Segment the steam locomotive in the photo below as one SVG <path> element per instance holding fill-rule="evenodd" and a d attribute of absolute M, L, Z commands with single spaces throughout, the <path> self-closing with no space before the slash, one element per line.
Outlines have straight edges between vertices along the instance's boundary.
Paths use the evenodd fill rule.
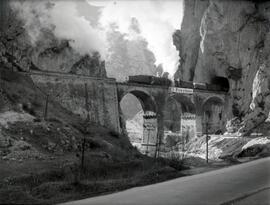
<path fill-rule="evenodd" d="M 166 86 L 170 86 L 172 85 L 172 81 L 170 79 L 162 77 L 158 77 L 147 75 L 135 75 L 133 76 L 129 76 L 128 82 L 133 83 L 145 84 L 150 85 L 157 85 Z"/>
<path fill-rule="evenodd" d="M 226 92 L 229 90 L 217 84 L 199 83 L 194 83 L 189 81 L 175 80 L 173 81 L 167 78 L 163 77 L 157 77 L 149 75 L 135 75 L 133 76 L 129 76 L 128 81 L 130 83 L 134 83 L 152 85 L 168 86 L 173 86 L 177 87 L 195 89 L 201 90 L 218 91 L 222 91 Z"/>

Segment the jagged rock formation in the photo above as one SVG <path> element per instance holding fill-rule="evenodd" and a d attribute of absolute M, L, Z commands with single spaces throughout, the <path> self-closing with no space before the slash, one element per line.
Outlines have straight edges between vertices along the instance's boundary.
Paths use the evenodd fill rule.
<path fill-rule="evenodd" d="M 270 105 L 270 77 L 269 79 L 270 73 L 270 69 L 264 65 L 259 68 L 259 69 L 256 74 L 253 85 L 253 98 L 248 113 L 245 115 L 239 131 L 244 133 L 248 131 L 250 130 L 248 129 L 255 127 L 263 122 L 267 119 L 269 115 Z"/>
<path fill-rule="evenodd" d="M 181 32 L 176 32 L 175 43 L 179 43 L 180 55 L 181 59 L 180 66 L 177 73 L 175 74 L 175 78 L 180 78 L 184 80 L 191 80 L 197 82 L 219 82 L 224 85 L 228 83 L 230 89 L 229 93 L 230 95 L 231 103 L 228 115 L 228 120 L 233 118 L 235 129 L 242 133 L 247 133 L 267 118 L 270 109 L 269 104 L 269 57 L 270 51 L 269 42 L 270 2 L 265 2 L 257 3 L 253 1 L 244 0 L 240 1 L 224 0 L 186 0 L 184 17 Z"/>
<path fill-rule="evenodd" d="M 174 77 L 179 78 L 192 81 L 193 80 L 194 72 L 196 67 L 196 63 L 198 56 L 201 38 L 200 34 L 200 30 L 201 20 L 204 13 L 209 4 L 208 0 L 196 1 L 198 0 L 185 0 L 184 5 L 184 15 L 181 27 L 181 31 L 175 32 L 175 38 L 176 42 L 174 42 L 176 46 L 179 50 L 180 60 L 179 68 Z"/>
<path fill-rule="evenodd" d="M 99 53 L 94 53 L 93 56 L 90 57 L 89 55 L 84 56 L 84 57 L 72 66 L 70 73 L 77 74 L 100 77 L 106 77 L 105 62 L 100 60 L 100 56 Z"/>
<path fill-rule="evenodd" d="M 71 47 L 70 44 L 72 40 L 68 39 L 60 39 L 56 38 L 50 29 L 42 29 L 39 36 L 39 38 L 34 45 L 25 27 L 24 23 L 18 16 L 14 10 L 12 10 L 8 0 L 1 1 L 0 32 L 0 62 L 11 69 L 27 71 L 33 69 L 37 69 L 45 71 L 49 71 L 69 73 L 69 72 L 97 77 L 106 77 L 106 72 L 104 62 L 101 62 L 100 58 L 95 52 L 92 56 L 80 54 Z"/>

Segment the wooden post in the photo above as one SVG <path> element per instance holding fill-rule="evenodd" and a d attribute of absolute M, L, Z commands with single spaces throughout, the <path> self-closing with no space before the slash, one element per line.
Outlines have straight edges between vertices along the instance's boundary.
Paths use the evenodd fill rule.
<path fill-rule="evenodd" d="M 85 136 L 88 130 L 88 127 L 87 127 L 90 120 L 89 111 L 88 94 L 87 83 L 85 83 L 85 108 L 87 112 L 87 116 L 86 119 L 84 126 L 85 133 L 84 134 L 82 144 L 81 161 L 81 169 L 83 172 L 84 166 L 85 152 L 86 138 Z"/>
<path fill-rule="evenodd" d="M 88 94 L 87 83 L 85 83 L 85 106 L 87 113 L 87 120 L 86 118 L 87 122 L 89 122 L 90 118 L 89 109 L 89 98 Z"/>
<path fill-rule="evenodd" d="M 206 121 L 206 163 L 208 163 L 208 124 Z"/>
<path fill-rule="evenodd" d="M 148 154 L 149 150 L 148 152 L 149 146 L 149 138 L 150 130 L 151 129 L 147 128 L 148 134 L 147 143 L 146 154 L 148 157 Z"/>
<path fill-rule="evenodd" d="M 156 145 L 155 155 L 155 159 L 157 159 L 159 156 L 159 135 L 157 131 Z"/>
<path fill-rule="evenodd" d="M 182 132 L 182 152 L 184 153 L 185 151 L 185 146 L 186 138 L 185 140 L 186 136 L 183 135 L 184 132 Z"/>
<path fill-rule="evenodd" d="M 84 168 L 84 165 L 85 151 L 86 138 L 85 137 L 83 138 L 82 147 L 81 162 L 81 170 L 85 169 Z"/>
<path fill-rule="evenodd" d="M 15 56 L 14 58 L 14 42 L 12 42 L 12 55 L 13 59 L 12 64 L 12 70 L 14 73 L 14 62 L 15 64 L 14 60 Z"/>
<path fill-rule="evenodd" d="M 47 93 L 46 97 L 45 108 L 44 113 L 44 117 L 43 115 L 44 119 L 47 119 L 48 107 L 49 100 L 49 96 Z"/>
<path fill-rule="evenodd" d="M 163 125 L 163 118 L 162 114 L 158 113 L 156 114 L 157 124 L 157 139 L 156 152 L 155 157 L 158 158 L 160 157 L 160 150 L 161 148 L 162 138 L 164 134 L 164 130 L 162 128 L 161 130 L 159 125 L 162 121 L 162 127 Z"/>

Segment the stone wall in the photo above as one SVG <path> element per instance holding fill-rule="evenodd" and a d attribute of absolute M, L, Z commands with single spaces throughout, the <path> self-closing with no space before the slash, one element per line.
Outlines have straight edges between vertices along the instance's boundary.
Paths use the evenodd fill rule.
<path fill-rule="evenodd" d="M 87 115 L 89 114 L 90 121 L 111 129 L 118 132 L 120 131 L 119 124 L 119 118 L 118 105 L 116 83 L 114 79 L 94 78 L 83 76 L 63 74 L 59 74 L 45 73 L 32 73 L 31 76 L 34 82 L 38 87 L 49 95 L 49 99 L 59 102 L 60 104 L 68 110 L 80 115 L 83 119 L 87 119 Z"/>

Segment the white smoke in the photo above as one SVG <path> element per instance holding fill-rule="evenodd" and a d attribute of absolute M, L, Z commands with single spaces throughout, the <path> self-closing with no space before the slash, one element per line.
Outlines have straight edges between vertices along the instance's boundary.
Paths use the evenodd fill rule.
<path fill-rule="evenodd" d="M 21 19 L 24 20 L 24 26 L 28 33 L 30 37 L 32 44 L 35 44 L 38 40 L 41 33 L 41 28 L 53 29 L 53 25 L 49 22 L 52 20 L 50 18 L 49 13 L 51 6 L 50 4 L 47 4 L 39 2 L 35 2 L 31 1 L 32 2 L 26 1 L 12 1 L 11 5 L 12 7 Z"/>
<path fill-rule="evenodd" d="M 170 76 L 172 77 L 178 66 L 179 60 L 179 56 L 178 52 L 173 44 L 172 36 L 175 30 L 180 28 L 183 12 L 183 5 L 182 0 L 177 1 L 173 0 L 163 1 L 146 0 L 132 1 L 98 1 L 88 0 L 89 4 L 92 4 L 104 7 L 99 21 L 102 27 L 108 28 L 111 23 L 118 25 L 120 33 L 126 33 L 131 39 L 133 36 L 129 29 L 132 18 L 136 18 L 140 26 L 142 38 L 145 38 L 148 43 L 148 47 L 154 54 L 156 58 L 156 65 L 162 64 L 165 72 L 169 72 Z"/>
<path fill-rule="evenodd" d="M 132 19 L 136 18 L 140 26 L 141 33 L 140 34 L 148 43 L 148 48 L 154 53 L 156 60 L 156 65 L 162 64 L 165 72 L 169 72 L 172 77 L 177 68 L 179 60 L 178 52 L 173 44 L 172 35 L 175 30 L 180 28 L 182 18 L 183 10 L 182 0 L 170 0 L 166 1 L 156 0 L 148 0 L 130 1 L 126 0 L 118 1 L 99 1 L 87 0 L 89 5 L 102 6 L 101 13 L 98 26 L 93 26 L 94 24 L 89 19 L 79 13 L 77 6 L 80 2 L 88 4 L 84 1 L 51 0 L 43 1 L 33 1 L 27 0 L 23 1 L 15 0 L 12 4 L 20 16 L 25 22 L 25 26 L 31 38 L 32 43 L 38 42 L 41 32 L 44 28 L 52 30 L 55 36 L 61 39 L 67 39 L 71 40 L 71 46 L 82 54 L 91 53 L 97 50 L 101 55 L 102 59 L 105 59 L 108 53 L 108 47 L 106 35 L 110 28 L 110 24 L 113 23 L 119 27 L 119 31 L 126 34 L 127 38 L 132 39 L 134 36 L 129 28 Z"/>
<path fill-rule="evenodd" d="M 31 38 L 32 43 L 35 44 L 39 39 L 41 33 L 43 29 L 50 29 L 58 39 L 66 39 L 71 40 L 70 44 L 75 50 L 81 54 L 91 54 L 94 52 L 98 51 L 103 59 L 105 59 L 106 51 L 106 37 L 105 33 L 102 29 L 97 27 L 93 27 L 89 21 L 83 16 L 78 13 L 76 5 L 79 3 L 72 1 L 59 0 L 57 1 L 14 1 L 12 4 L 14 9 L 18 10 L 19 15 L 25 22 L 25 27 L 29 34 Z"/>

